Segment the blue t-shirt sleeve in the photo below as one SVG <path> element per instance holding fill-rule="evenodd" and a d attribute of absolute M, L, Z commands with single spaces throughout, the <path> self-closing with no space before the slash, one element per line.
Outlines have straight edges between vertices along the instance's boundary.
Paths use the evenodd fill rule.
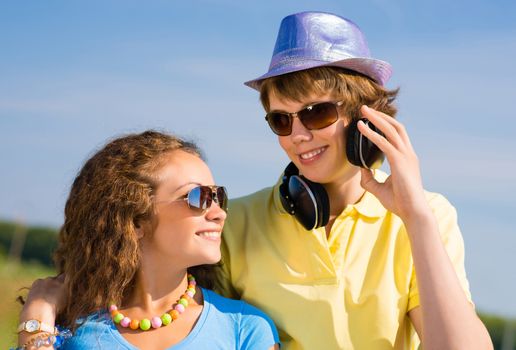
<path fill-rule="evenodd" d="M 279 344 L 279 336 L 275 325 L 271 318 L 257 308 L 244 302 L 240 324 L 239 333 L 239 342 L 240 344 L 239 349 L 268 349 L 278 342 Z"/>

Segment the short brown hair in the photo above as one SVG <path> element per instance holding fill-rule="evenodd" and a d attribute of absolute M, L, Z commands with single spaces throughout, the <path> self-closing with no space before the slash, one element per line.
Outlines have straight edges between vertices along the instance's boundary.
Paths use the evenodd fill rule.
<path fill-rule="evenodd" d="M 389 90 L 378 84 L 363 74 L 337 67 L 319 67 L 269 78 L 263 81 L 260 88 L 260 100 L 266 112 L 270 110 L 269 95 L 274 95 L 280 98 L 299 102 L 311 95 L 323 95 L 330 92 L 336 100 L 341 100 L 345 101 L 342 107 L 349 118 L 358 118 L 358 111 L 362 105 L 366 105 L 394 117 L 397 111 L 394 102 L 399 89 Z"/>

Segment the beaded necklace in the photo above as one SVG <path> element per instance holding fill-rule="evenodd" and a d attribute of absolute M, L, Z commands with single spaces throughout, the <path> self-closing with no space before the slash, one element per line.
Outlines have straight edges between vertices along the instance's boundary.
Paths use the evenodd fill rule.
<path fill-rule="evenodd" d="M 109 305 L 109 309 L 113 321 L 121 326 L 125 328 L 130 328 L 134 330 L 148 331 L 151 327 L 156 329 L 171 323 L 179 317 L 179 315 L 183 313 L 196 293 L 196 279 L 189 273 L 187 277 L 188 281 L 188 286 L 184 293 L 176 303 L 174 304 L 173 309 L 169 310 L 159 317 L 155 316 L 150 319 L 145 318 L 141 320 L 131 319 L 118 311 L 118 307 L 114 304 Z"/>

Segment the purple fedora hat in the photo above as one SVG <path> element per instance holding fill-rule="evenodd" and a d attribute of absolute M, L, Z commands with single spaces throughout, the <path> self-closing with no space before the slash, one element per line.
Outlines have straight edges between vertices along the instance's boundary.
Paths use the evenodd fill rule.
<path fill-rule="evenodd" d="M 264 79 L 289 73 L 321 66 L 328 66 L 341 67 L 361 73 L 369 77 L 383 86 L 391 76 L 392 70 L 391 65 L 384 61 L 372 58 L 364 36 L 356 24 L 349 20 L 333 14 L 321 12 L 302 12 L 285 17 L 281 23 L 269 69 L 267 73 L 255 79 L 245 82 L 247 86 L 259 90 L 261 83 Z"/>

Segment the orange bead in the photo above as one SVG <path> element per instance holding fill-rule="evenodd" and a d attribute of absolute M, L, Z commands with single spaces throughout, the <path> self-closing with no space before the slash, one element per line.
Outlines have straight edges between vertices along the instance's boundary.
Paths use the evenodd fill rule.
<path fill-rule="evenodd" d="M 140 329 L 139 328 L 139 321 L 137 320 L 131 320 L 129 327 L 134 330 Z"/>
<path fill-rule="evenodd" d="M 119 312 L 118 310 L 114 310 L 111 312 L 111 316 L 112 318 L 116 316 Z"/>
<path fill-rule="evenodd" d="M 179 316 L 180 315 L 178 311 L 176 310 L 171 310 L 169 313 L 173 320 L 176 320 Z"/>

